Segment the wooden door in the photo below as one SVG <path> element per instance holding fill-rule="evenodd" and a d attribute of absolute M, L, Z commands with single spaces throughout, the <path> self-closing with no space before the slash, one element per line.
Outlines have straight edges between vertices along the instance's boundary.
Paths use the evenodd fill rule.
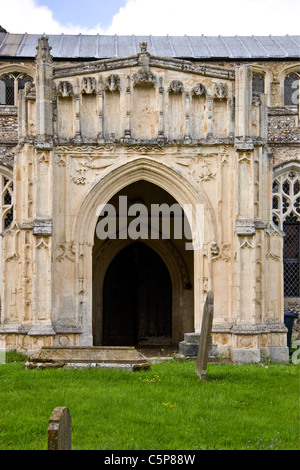
<path fill-rule="evenodd" d="M 103 345 L 136 345 L 143 340 L 153 344 L 159 338 L 166 338 L 166 342 L 170 342 L 172 334 L 172 289 L 170 276 L 166 265 L 156 252 L 143 243 L 134 243 L 120 252 L 114 259 L 108 269 L 105 277 L 103 289 Z"/>

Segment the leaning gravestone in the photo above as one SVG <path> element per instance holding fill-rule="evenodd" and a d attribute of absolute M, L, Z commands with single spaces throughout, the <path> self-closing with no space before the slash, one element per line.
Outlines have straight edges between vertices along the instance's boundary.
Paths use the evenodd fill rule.
<path fill-rule="evenodd" d="M 208 292 L 204 308 L 203 315 L 201 331 L 198 350 L 196 370 L 197 375 L 199 376 L 201 380 L 205 381 L 209 351 L 211 340 L 212 325 L 213 321 L 214 307 L 214 296 L 213 292 Z"/>
<path fill-rule="evenodd" d="M 71 450 L 71 417 L 69 409 L 66 407 L 58 407 L 54 409 L 54 410 L 50 418 L 48 430 L 48 450 Z"/>

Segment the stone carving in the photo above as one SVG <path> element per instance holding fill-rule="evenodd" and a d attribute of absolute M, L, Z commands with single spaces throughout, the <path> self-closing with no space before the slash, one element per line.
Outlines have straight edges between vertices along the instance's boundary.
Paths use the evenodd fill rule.
<path fill-rule="evenodd" d="M 247 236 L 244 240 L 244 238 L 241 238 L 240 244 L 240 248 L 243 249 L 247 248 L 251 249 L 255 248 L 254 247 L 251 242 L 251 238 L 250 240 Z"/>
<path fill-rule="evenodd" d="M 133 83 L 134 85 L 155 86 L 156 84 L 156 76 L 149 70 L 151 69 L 141 68 L 137 73 L 133 75 Z"/>
<path fill-rule="evenodd" d="M 85 157 L 80 159 L 73 159 L 73 164 L 72 164 L 74 171 L 75 169 L 75 174 L 71 172 L 70 176 L 72 180 L 75 184 L 81 185 L 85 185 L 88 181 L 86 174 L 89 170 L 92 170 L 94 177 L 98 176 L 101 171 L 114 164 L 117 160 L 95 157 Z"/>
<path fill-rule="evenodd" d="M 63 97 L 67 97 L 74 96 L 73 88 L 71 83 L 67 81 L 60 81 L 58 85 L 57 94 L 59 96 Z"/>
<path fill-rule="evenodd" d="M 46 152 L 37 152 L 37 159 L 39 163 L 49 164 L 49 161 L 50 157 L 49 152 L 45 153 Z"/>
<path fill-rule="evenodd" d="M 96 92 L 96 81 L 95 77 L 84 77 L 82 81 L 82 91 L 86 94 L 91 94 Z"/>
<path fill-rule="evenodd" d="M 52 57 L 50 53 L 52 47 L 49 46 L 48 37 L 43 36 L 43 37 L 38 38 L 38 45 L 36 48 L 37 52 L 36 56 L 36 60 L 39 60 L 43 62 L 52 63 Z"/>
<path fill-rule="evenodd" d="M 76 254 L 74 250 L 74 243 L 72 242 L 66 242 L 62 244 L 61 243 L 58 247 L 58 250 L 61 252 L 57 258 L 55 259 L 60 262 L 66 259 L 72 262 L 76 261 L 75 260 Z"/>
<path fill-rule="evenodd" d="M 226 262 L 228 262 L 230 259 L 230 255 L 229 257 L 228 251 L 231 245 L 230 243 L 225 243 L 221 244 L 221 248 L 218 246 L 216 242 L 213 242 L 211 245 L 211 260 L 214 261 L 220 259 Z"/>
<path fill-rule="evenodd" d="M 147 42 L 142 42 L 138 45 L 140 45 L 141 52 L 143 53 L 147 52 L 147 46 L 148 46 Z"/>
<path fill-rule="evenodd" d="M 114 92 L 121 89 L 120 86 L 120 78 L 119 76 L 115 74 L 112 74 L 107 77 L 106 82 L 105 90 L 110 90 L 108 91 Z"/>
<path fill-rule="evenodd" d="M 201 96 L 207 95 L 206 94 L 206 89 L 204 85 L 202 83 L 198 83 L 192 90 L 192 95 Z"/>
<path fill-rule="evenodd" d="M 215 178 L 216 173 L 213 173 L 210 167 L 211 167 L 211 163 L 206 160 L 201 160 L 200 163 L 199 173 L 198 180 L 201 181 L 207 181 L 211 179 Z"/>
<path fill-rule="evenodd" d="M 184 92 L 184 87 L 182 82 L 178 80 L 173 80 L 170 85 L 169 88 L 169 93 L 172 93 L 177 94 L 183 92 Z"/>
<path fill-rule="evenodd" d="M 250 164 L 251 162 L 251 153 L 249 152 L 238 152 L 238 162 L 241 163 L 245 162 L 246 163 Z"/>
<path fill-rule="evenodd" d="M 57 165 L 57 166 L 61 167 L 65 167 L 66 165 L 66 156 L 62 155 L 58 154 L 60 155 L 56 155 L 55 162 Z"/>
<path fill-rule="evenodd" d="M 150 67 L 150 55 L 147 51 L 147 43 L 145 42 L 140 43 L 141 53 L 139 54 L 139 58 L 138 63 L 139 61 L 140 68 L 137 73 L 133 74 L 133 86 L 155 86 L 157 81 L 156 76 L 151 72 Z"/>
<path fill-rule="evenodd" d="M 6 237 L 5 241 L 6 247 L 6 252 L 5 261 L 14 261 L 19 259 L 20 258 L 19 249 L 19 241 L 20 229 L 18 224 L 17 223 L 13 223 L 10 228 L 6 231 Z"/>
<path fill-rule="evenodd" d="M 49 249 L 48 237 L 41 237 L 37 239 L 36 248 L 37 249 Z"/>
<path fill-rule="evenodd" d="M 213 97 L 219 99 L 223 99 L 227 98 L 228 94 L 228 88 L 227 84 L 221 83 L 213 83 L 212 89 L 213 95 Z"/>

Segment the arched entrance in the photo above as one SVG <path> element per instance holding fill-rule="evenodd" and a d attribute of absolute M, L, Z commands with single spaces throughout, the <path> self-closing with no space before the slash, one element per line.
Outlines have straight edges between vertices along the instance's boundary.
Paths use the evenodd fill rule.
<path fill-rule="evenodd" d="M 115 212 L 115 228 L 112 232 L 112 238 L 100 238 L 98 227 L 96 227 L 93 250 L 93 344 L 110 346 L 138 345 L 165 345 L 176 344 L 183 339 L 184 331 L 193 330 L 194 314 L 193 284 L 194 252 L 185 250 L 186 239 L 184 235 L 179 239 L 174 238 L 174 228 L 183 225 L 184 212 L 177 212 L 176 200 L 167 192 L 158 186 L 144 180 L 140 180 L 121 189 L 110 199 L 109 204 Z M 142 217 L 125 216 L 126 211 L 120 209 L 125 197 L 129 208 L 138 201 Z M 164 204 L 164 208 L 173 207 L 174 212 L 167 213 L 171 217 L 163 217 L 162 213 L 156 215 L 154 226 L 156 230 L 152 233 L 153 225 L 153 204 Z M 138 238 L 133 238 L 130 230 L 135 222 L 138 227 Z M 97 222 L 101 225 L 107 221 L 106 215 L 102 215 Z M 170 231 L 167 226 L 166 220 L 170 221 Z"/>
<path fill-rule="evenodd" d="M 136 242 L 123 249 L 112 261 L 106 273 L 103 285 L 103 345 L 110 346 L 134 346 L 138 344 L 170 344 L 172 340 L 172 288 L 170 275 L 165 264 L 159 255 L 151 248 L 144 243 Z"/>
<path fill-rule="evenodd" d="M 173 344 L 177 344 L 182 341 L 184 332 L 199 331 L 201 324 L 203 305 L 205 298 L 201 283 L 204 274 L 203 267 L 203 247 L 207 240 L 213 240 L 217 239 L 216 227 L 212 210 L 205 196 L 194 188 L 194 185 L 178 172 L 164 164 L 148 157 L 141 157 L 115 167 L 94 184 L 81 203 L 73 228 L 73 235 L 74 243 L 79 245 L 79 253 L 78 264 L 76 268 L 76 281 L 79 287 L 79 292 L 76 298 L 78 317 L 82 325 L 81 345 L 101 345 L 102 337 L 103 295 L 102 288 L 106 271 L 114 257 L 129 244 L 129 240 L 108 240 L 97 246 L 95 242 L 95 228 L 99 219 L 99 208 L 108 203 L 122 190 L 132 184 L 140 182 L 153 184 L 175 199 L 182 208 L 187 206 L 192 207 L 194 214 L 198 206 L 203 208 L 203 224 L 194 224 L 193 238 L 198 242 L 196 251 L 184 251 L 169 240 L 145 240 L 144 243 L 150 246 L 160 255 L 168 268 L 172 281 L 172 332 Z M 182 255 L 191 257 L 188 270 Z M 138 198 L 134 197 L 131 202 L 136 202 Z"/>

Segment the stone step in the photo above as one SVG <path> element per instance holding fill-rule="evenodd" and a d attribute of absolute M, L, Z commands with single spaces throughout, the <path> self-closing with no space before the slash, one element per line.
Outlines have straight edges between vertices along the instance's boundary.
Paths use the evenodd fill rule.
<path fill-rule="evenodd" d="M 192 333 L 185 333 L 184 336 L 184 341 L 180 342 L 179 345 L 179 354 L 185 357 L 190 358 L 196 358 L 198 353 L 199 343 L 200 337 L 200 333 L 194 333 L 196 332 Z M 217 346 L 215 345 L 211 342 L 209 350 L 209 361 L 215 360 L 217 357 Z"/>

